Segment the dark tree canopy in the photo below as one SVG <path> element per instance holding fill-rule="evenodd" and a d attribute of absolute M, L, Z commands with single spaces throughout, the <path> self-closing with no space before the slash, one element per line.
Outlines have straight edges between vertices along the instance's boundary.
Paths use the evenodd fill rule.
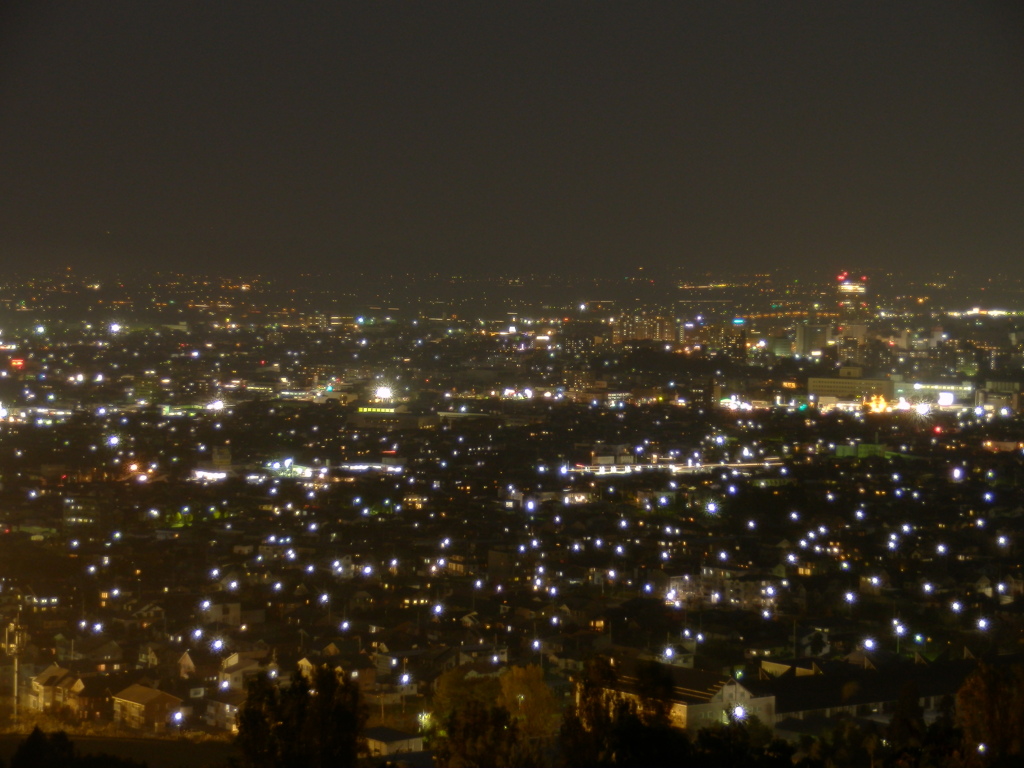
<path fill-rule="evenodd" d="M 242 764 L 248 768 L 343 768 L 356 765 L 366 718 L 358 684 L 325 666 L 316 670 L 311 684 L 301 674 L 295 673 L 289 686 L 279 686 L 264 675 L 252 680 L 245 704 L 239 714 L 239 733 L 236 742 L 242 753 Z"/>

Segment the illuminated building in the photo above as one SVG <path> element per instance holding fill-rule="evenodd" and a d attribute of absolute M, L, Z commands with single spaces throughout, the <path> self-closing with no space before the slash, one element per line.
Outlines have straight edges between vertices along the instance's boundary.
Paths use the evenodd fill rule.
<path fill-rule="evenodd" d="M 794 354 L 801 356 L 809 356 L 820 355 L 828 345 L 831 338 L 831 330 L 829 326 L 816 324 L 798 325 L 796 329 L 796 337 L 794 345 Z"/>
<path fill-rule="evenodd" d="M 850 277 L 849 273 L 844 270 L 837 278 L 838 309 L 841 320 L 848 323 L 869 318 L 871 313 L 867 298 L 867 279 L 865 275 L 858 279 Z"/>
<path fill-rule="evenodd" d="M 626 313 L 619 316 L 613 324 L 613 339 L 616 344 L 625 341 L 660 341 L 673 343 L 677 341 L 679 337 L 676 320 L 666 316 L 662 312 L 651 310 L 643 310 L 638 312 Z"/>
<path fill-rule="evenodd" d="M 839 377 L 809 377 L 807 386 L 808 395 L 819 402 L 823 398 L 836 398 L 840 400 L 865 400 L 877 395 L 889 400 L 894 397 L 894 381 L 886 379 L 862 378 L 862 369 L 854 366 L 840 368 Z"/>

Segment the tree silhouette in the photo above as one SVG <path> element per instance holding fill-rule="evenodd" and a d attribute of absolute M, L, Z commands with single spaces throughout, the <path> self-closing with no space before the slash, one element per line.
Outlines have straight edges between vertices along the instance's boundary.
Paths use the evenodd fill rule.
<path fill-rule="evenodd" d="M 1024 737 L 1024 666 L 1017 664 L 995 666 L 983 661 L 966 679 L 957 694 L 957 711 L 959 723 L 962 728 L 967 750 L 983 745 L 985 753 L 1005 759 L 1021 756 Z"/>
<path fill-rule="evenodd" d="M 633 697 L 614 691 L 615 673 L 605 660 L 597 660 L 590 665 L 577 685 L 576 703 L 565 712 L 561 732 L 561 743 L 566 766 L 672 766 L 685 765 L 691 750 L 689 741 L 684 732 L 671 727 L 665 700 L 656 700 L 651 696 L 665 693 L 665 679 L 657 669 L 638 669 L 641 695 Z"/>
<path fill-rule="evenodd" d="M 886 739 L 894 756 L 902 755 L 904 760 L 916 760 L 923 746 L 926 730 L 923 714 L 923 710 L 918 701 L 919 695 L 916 685 L 911 681 L 902 686 L 889 724 L 886 730 Z"/>
<path fill-rule="evenodd" d="M 498 705 L 507 709 L 517 723 L 520 732 L 523 738 L 529 740 L 538 740 L 549 739 L 557 732 L 559 708 L 551 689 L 544 680 L 543 672 L 537 664 L 526 666 L 512 666 L 499 678 L 500 692 L 497 701 Z"/>
<path fill-rule="evenodd" d="M 262 674 L 250 683 L 247 697 L 238 717 L 239 731 L 236 743 L 242 753 L 242 764 L 248 768 L 346 768 L 356 764 L 366 718 L 359 688 L 351 679 L 340 677 L 333 669 L 323 666 L 314 671 L 312 685 L 301 674 L 295 673 L 289 686 L 280 686 Z"/>
<path fill-rule="evenodd" d="M 559 707 L 551 690 L 545 681 L 542 669 L 536 665 L 523 666 L 512 666 L 499 678 L 500 688 L 497 705 L 506 709 L 510 714 L 517 727 L 520 752 L 533 763 L 542 763 L 554 748 L 554 740 L 559 724 Z"/>
<path fill-rule="evenodd" d="M 77 755 L 75 751 L 74 745 L 65 732 L 59 731 L 46 735 L 37 726 L 27 737 L 20 742 L 11 758 L 10 768 L 146 768 L 146 763 L 104 754 Z"/>
<path fill-rule="evenodd" d="M 467 665 L 454 668 L 443 673 L 435 680 L 433 699 L 433 714 L 442 724 L 457 707 L 463 706 L 472 701 L 482 705 L 492 705 L 497 699 L 501 692 L 499 680 L 493 675 L 479 675 L 471 676 L 472 667 Z"/>
<path fill-rule="evenodd" d="M 435 763 L 439 768 L 512 768 L 516 766 L 536 765 L 522 750 L 517 725 L 506 708 L 498 706 L 488 706 L 472 699 L 463 706 L 456 707 L 444 721 L 443 734 L 436 744 Z"/>
<path fill-rule="evenodd" d="M 65 768 L 72 765 L 75 758 L 73 744 L 63 731 L 58 731 L 48 736 L 36 726 L 31 733 L 20 743 L 11 758 L 11 768 Z"/>

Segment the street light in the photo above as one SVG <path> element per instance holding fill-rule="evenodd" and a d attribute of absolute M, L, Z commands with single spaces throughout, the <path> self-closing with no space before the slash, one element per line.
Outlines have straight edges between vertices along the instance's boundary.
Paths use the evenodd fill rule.
<path fill-rule="evenodd" d="M 402 687 L 400 693 L 402 705 L 402 712 L 405 713 L 406 703 L 406 687 L 411 683 L 411 676 L 407 673 L 403 673 L 400 678 L 400 682 Z"/>
<path fill-rule="evenodd" d="M 327 620 L 329 624 L 331 621 L 331 602 L 330 595 L 326 593 L 320 594 L 319 602 L 327 606 Z"/>

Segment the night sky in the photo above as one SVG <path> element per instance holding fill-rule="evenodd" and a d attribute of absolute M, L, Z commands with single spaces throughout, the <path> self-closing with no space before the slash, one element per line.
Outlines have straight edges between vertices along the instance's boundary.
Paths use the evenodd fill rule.
<path fill-rule="evenodd" d="M 0 261 L 6 269 L 71 265 L 80 270 L 143 267 L 211 272 L 405 269 L 515 273 L 576 270 L 612 275 L 646 267 L 766 269 L 783 266 L 1019 268 L 1024 258 L 1024 16 L 1019 3 L 927 2 L 502 2 L 164 2 L 157 0 L 14 1 L 0 9 Z"/>

